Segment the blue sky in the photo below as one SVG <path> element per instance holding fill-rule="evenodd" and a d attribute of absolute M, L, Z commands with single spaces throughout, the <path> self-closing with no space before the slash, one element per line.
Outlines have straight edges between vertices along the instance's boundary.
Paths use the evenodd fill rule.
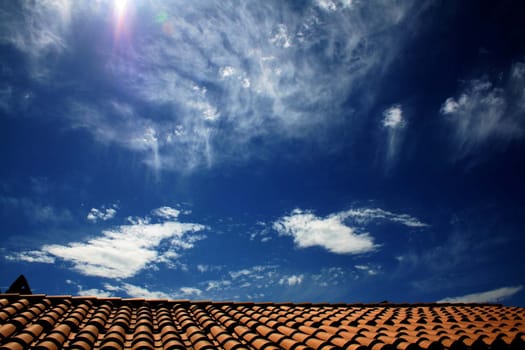
<path fill-rule="evenodd" d="M 525 306 L 524 240 L 525 188 L 525 28 L 520 21 L 524 6 L 517 1 L 380 1 L 334 0 L 290 1 L 184 1 L 127 0 L 89 1 L 4 1 L 0 6 L 0 213 L 1 290 L 23 272 L 35 293 L 183 299 L 358 302 L 485 301 Z"/>

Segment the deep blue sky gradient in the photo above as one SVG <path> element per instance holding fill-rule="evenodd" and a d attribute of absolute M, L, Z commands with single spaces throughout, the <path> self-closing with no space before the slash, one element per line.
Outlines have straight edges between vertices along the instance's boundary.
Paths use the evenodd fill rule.
<path fill-rule="evenodd" d="M 35 293 L 234 300 L 311 301 L 433 301 L 466 296 L 462 300 L 499 302 L 525 306 L 523 262 L 525 198 L 525 28 L 522 23 L 523 5 L 518 1 L 384 1 L 192 2 L 123 1 L 122 28 L 117 29 L 117 1 L 66 1 L 4 2 L 0 5 L 0 174 L 1 290 L 23 272 Z M 193 223 L 197 232 L 187 231 L 177 244 L 169 237 L 148 248 L 157 255 L 130 276 L 94 276 L 74 264 L 77 258 L 89 264 L 90 256 L 67 257 L 49 252 L 48 245 L 68 247 L 102 237 L 104 232 L 140 226 L 136 218 L 146 220 L 143 226 L 164 222 Z M 334 252 L 329 241 L 338 237 L 333 229 L 373 239 L 374 249 Z M 115 216 L 91 221 L 88 216 L 93 207 L 101 212 L 113 207 Z M 164 206 L 178 210 L 178 215 L 162 218 L 153 211 Z M 283 229 L 286 218 L 310 218 Z M 158 259 L 168 248 L 178 253 L 162 263 Z M 386 124 L 388 110 L 399 115 L 391 125 Z M 391 214 L 387 218 L 371 215 L 375 208 Z M 343 214 L 352 211 L 370 215 L 363 219 Z M 412 226 L 401 220 L 408 217 L 420 223 Z M 315 236 L 317 244 L 300 244 Z"/>

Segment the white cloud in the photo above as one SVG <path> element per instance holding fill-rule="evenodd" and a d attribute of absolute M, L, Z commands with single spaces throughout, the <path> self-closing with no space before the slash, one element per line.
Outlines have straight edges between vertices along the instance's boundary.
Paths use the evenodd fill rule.
<path fill-rule="evenodd" d="M 197 266 L 197 270 L 202 273 L 207 272 L 209 268 L 209 266 L 208 265 L 204 265 L 200 264 L 198 265 Z"/>
<path fill-rule="evenodd" d="M 75 294 L 81 296 L 89 296 L 104 297 L 102 298 L 108 297 L 112 297 L 114 296 L 112 292 L 107 290 L 95 288 L 84 289 L 84 287 L 80 284 L 71 280 L 67 279 L 65 282 L 67 284 L 75 286 L 77 290 Z"/>
<path fill-rule="evenodd" d="M 221 67 L 219 70 L 219 75 L 222 77 L 220 78 L 225 78 L 231 76 L 235 73 L 235 69 L 233 67 L 229 66 L 224 66 L 226 67 Z"/>
<path fill-rule="evenodd" d="M 393 129 L 401 127 L 405 124 L 404 123 L 403 113 L 401 105 L 395 105 L 390 107 L 383 112 L 383 118 L 382 123 L 385 128 L 391 128 Z"/>
<path fill-rule="evenodd" d="M 214 265 L 198 264 L 196 267 L 196 268 L 200 273 L 211 272 L 215 272 L 223 270 L 224 266 L 222 265 Z"/>
<path fill-rule="evenodd" d="M 73 268 L 83 274 L 108 278 L 125 278 L 133 276 L 148 266 L 160 262 L 168 263 L 179 257 L 178 251 L 192 248 L 195 242 L 205 237 L 195 233 L 204 229 L 203 225 L 191 223 L 182 223 L 174 221 L 166 221 L 159 223 L 150 223 L 146 219 L 133 224 L 120 226 L 102 231 L 102 235 L 83 242 L 75 242 L 64 245 L 53 244 L 45 245 L 38 251 L 24 252 L 19 255 L 26 260 L 32 257 L 36 257 L 46 262 L 53 258 L 60 258 L 73 264 Z"/>
<path fill-rule="evenodd" d="M 295 287 L 300 286 L 298 290 L 302 295 L 303 291 L 307 294 L 321 287 L 336 286 L 344 286 L 348 281 L 348 276 L 356 274 L 351 270 L 347 271 L 340 267 L 323 268 L 316 274 L 299 271 L 288 271 L 284 272 L 285 268 L 277 265 L 256 265 L 230 271 L 224 271 L 219 278 L 201 281 L 195 288 L 201 291 L 201 295 L 198 291 L 194 291 L 196 297 L 215 300 L 243 300 L 256 298 L 255 295 L 265 294 L 266 295 L 273 295 L 273 298 L 279 298 L 279 293 L 276 294 L 276 290 L 283 291 L 283 286 Z M 182 298 L 186 298 L 181 288 L 172 294 Z"/>
<path fill-rule="evenodd" d="M 157 172 L 163 169 L 189 170 L 223 161 L 237 161 L 266 155 L 259 146 L 253 148 L 254 140 L 262 140 L 265 146 L 288 139 L 310 142 L 324 141 L 329 133 L 323 131 L 341 123 L 341 115 L 347 115 L 353 108 L 347 105 L 350 95 L 365 86 L 396 57 L 405 39 L 398 22 L 409 12 L 414 0 L 405 0 L 393 3 L 340 0 L 321 0 L 305 5 L 304 11 L 291 11 L 287 4 L 281 1 L 235 5 L 210 2 L 193 2 L 190 6 L 160 2 L 128 2 L 128 13 L 165 13 L 165 22 L 154 29 L 150 16 L 134 16 L 134 25 L 146 30 L 133 30 L 134 35 L 117 50 L 105 50 L 105 41 L 86 42 L 81 54 L 97 55 L 89 69 L 108 76 L 121 96 L 127 96 L 125 104 L 117 95 L 67 97 L 57 110 L 65 111 L 61 117 L 73 128 L 86 129 L 97 141 L 107 144 L 114 143 L 138 154 L 138 158 Z M 78 32 L 88 37 L 97 37 L 105 28 L 113 28 L 113 3 L 102 1 L 93 6 L 90 2 L 58 1 L 22 2 L 21 19 L 8 12 L 0 13 L 0 42 L 13 44 L 23 54 L 33 58 L 36 73 L 32 77 L 63 74 L 58 64 L 65 53 L 70 61 L 75 61 Z M 45 79 L 45 87 L 50 89 L 60 81 L 61 87 L 86 88 L 82 77 L 61 75 L 59 79 Z M 163 116 L 144 114 L 144 104 L 166 112 Z M 174 28 L 162 34 L 162 27 Z M 122 21 L 124 26 L 132 22 Z"/>
<path fill-rule="evenodd" d="M 169 294 L 164 292 L 158 291 L 152 291 L 147 288 L 128 283 L 122 283 L 117 286 L 113 286 L 109 284 L 104 285 L 106 289 L 114 291 L 121 291 L 125 292 L 129 296 L 134 298 L 157 299 L 172 299 L 173 297 Z"/>
<path fill-rule="evenodd" d="M 504 287 L 488 291 L 477 293 L 470 294 L 458 297 L 450 297 L 442 299 L 437 302 L 442 303 L 485 303 L 498 302 L 502 300 L 512 296 L 522 290 L 523 286 L 519 285 L 514 287 Z"/>
<path fill-rule="evenodd" d="M 300 274 L 302 275 L 296 275 L 286 276 L 280 279 L 279 282 L 280 285 L 284 285 L 285 284 L 289 286 L 293 286 L 300 285 L 303 281 L 304 275 Z"/>
<path fill-rule="evenodd" d="M 202 295 L 202 291 L 198 288 L 192 287 L 181 287 L 175 291 L 168 292 L 153 290 L 146 286 L 139 286 L 134 284 L 128 283 L 121 283 L 116 285 L 112 285 L 108 283 L 104 284 L 105 289 L 112 292 L 124 292 L 129 296 L 134 298 L 157 299 L 170 299 L 194 297 L 198 297 Z"/>
<path fill-rule="evenodd" d="M 334 253 L 343 254 L 358 254 L 372 251 L 377 248 L 371 236 L 367 233 L 356 233 L 354 228 L 345 225 L 343 222 L 344 217 L 339 214 L 332 214 L 324 218 L 315 216 L 312 212 L 305 212 L 299 209 L 295 209 L 289 216 L 285 216 L 274 223 L 273 227 L 280 235 L 293 236 L 295 244 L 301 248 L 320 246 Z"/>
<path fill-rule="evenodd" d="M 256 239 L 260 240 L 260 242 L 264 243 L 268 242 L 272 239 L 271 235 L 272 231 L 272 225 L 260 221 L 256 223 L 257 228 L 253 228 L 255 229 L 250 233 L 250 240 L 254 240 Z"/>
<path fill-rule="evenodd" d="M 82 289 L 77 292 L 77 295 L 82 296 L 89 296 L 104 297 L 102 298 L 108 297 L 112 297 L 113 295 L 112 293 L 104 290 L 95 288 L 90 288 L 92 289 Z"/>
<path fill-rule="evenodd" d="M 482 145 L 506 145 L 509 141 L 522 138 L 525 133 L 525 120 L 523 116 L 525 112 L 525 94 L 522 87 L 525 83 L 525 75 L 521 73 L 525 68 L 525 63 L 517 63 L 510 67 L 509 72 L 502 78 L 495 82 L 486 77 L 467 82 L 463 90 L 458 97 L 448 97 L 441 107 L 440 112 L 453 129 L 458 152 L 457 157 L 461 158 L 477 150 Z"/>
<path fill-rule="evenodd" d="M 279 46 L 283 48 L 288 48 L 293 45 L 292 44 L 292 39 L 288 32 L 287 26 L 283 24 L 279 24 L 276 29 L 275 32 L 274 36 L 270 39 L 270 42 L 277 46 Z"/>
<path fill-rule="evenodd" d="M 386 109 L 383 113 L 382 125 L 386 132 L 386 163 L 387 167 L 391 167 L 397 157 L 404 138 L 404 128 L 406 124 L 401 105 L 397 104 Z"/>
<path fill-rule="evenodd" d="M 238 279 L 239 277 L 248 276 L 252 278 L 259 278 L 263 272 L 267 271 L 267 270 L 272 268 L 276 266 L 257 265 L 252 267 L 234 271 L 230 271 L 229 274 L 232 279 Z"/>
<path fill-rule="evenodd" d="M 214 280 L 210 280 L 212 281 L 207 281 L 205 282 L 206 286 L 206 291 L 218 290 L 219 291 L 224 291 L 224 290 L 232 285 L 232 282 L 228 280 L 222 280 L 218 281 Z"/>
<path fill-rule="evenodd" d="M 44 252 L 40 251 L 25 251 L 27 252 L 14 253 L 5 257 L 7 260 L 14 261 L 23 261 L 33 263 L 44 263 L 55 264 L 55 258 Z"/>
<path fill-rule="evenodd" d="M 308 279 L 308 275 L 303 273 L 289 273 L 283 274 L 280 267 L 276 265 L 257 265 L 224 272 L 220 278 L 199 282 L 199 289 L 203 291 L 201 297 L 219 300 L 228 300 L 251 299 L 254 295 L 266 290 L 270 291 L 274 288 L 284 285 L 297 286 L 303 284 Z"/>
<path fill-rule="evenodd" d="M 22 1 L 18 3 L 21 7 L 20 12 L 21 15 L 15 15 L 9 11 L 5 10 L 0 11 L 0 42 L 12 44 L 19 50 L 27 55 L 31 70 L 32 77 L 40 80 L 47 79 L 52 72 L 51 68 L 55 62 L 55 58 L 68 51 L 67 36 L 71 19 L 73 3 L 69 0 L 57 0 L 55 1 L 41 1 L 34 3 L 30 1 Z"/>
<path fill-rule="evenodd" d="M 175 219 L 179 216 L 180 212 L 181 211 L 167 206 L 164 206 L 153 210 L 152 213 L 153 215 L 166 219 Z"/>
<path fill-rule="evenodd" d="M 379 270 L 371 267 L 372 266 L 366 265 L 355 265 L 354 267 L 357 269 L 366 273 L 369 275 L 376 275 L 380 272 L 377 271 Z"/>
<path fill-rule="evenodd" d="M 199 289 L 194 287 L 182 287 L 181 286 L 180 291 L 184 296 L 198 296 L 202 295 L 202 290 Z"/>
<path fill-rule="evenodd" d="M 159 253 L 156 259 L 157 264 L 158 263 L 165 263 L 168 268 L 173 269 L 179 268 L 182 270 L 186 270 L 187 268 L 185 264 L 182 264 L 176 260 L 181 257 L 181 254 L 176 251 L 172 248 L 171 250 L 167 250 L 161 253 Z M 156 267 L 156 265 L 153 266 Z"/>
<path fill-rule="evenodd" d="M 106 221 L 111 219 L 114 218 L 117 213 L 116 208 L 115 210 L 116 205 L 112 207 L 108 208 L 103 207 L 99 209 L 95 208 L 91 208 L 91 209 L 86 218 L 88 220 L 95 223 L 99 220 Z"/>
<path fill-rule="evenodd" d="M 446 99 L 441 108 L 441 113 L 444 114 L 451 114 L 457 112 L 460 107 L 460 103 L 456 101 L 455 100 L 455 99 L 451 97 Z"/>
<path fill-rule="evenodd" d="M 359 254 L 369 252 L 374 250 L 378 247 L 374 242 L 373 238 L 368 232 L 360 233 L 364 229 L 359 226 L 350 226 L 344 221 L 353 220 L 357 224 L 362 225 L 374 220 L 381 220 L 399 223 L 409 227 L 426 227 L 427 225 L 412 217 L 406 214 L 396 214 L 377 208 L 375 209 L 353 209 L 332 214 L 325 217 L 318 217 L 311 212 L 298 209 L 293 210 L 291 214 L 283 217 L 273 223 L 273 228 L 281 235 L 294 237 L 294 241 L 297 246 L 301 248 L 320 246 L 331 252 L 339 254 Z"/>
<path fill-rule="evenodd" d="M 338 9 L 351 8 L 353 4 L 354 0 L 315 0 L 316 4 L 322 9 L 328 11 L 337 11 Z"/>

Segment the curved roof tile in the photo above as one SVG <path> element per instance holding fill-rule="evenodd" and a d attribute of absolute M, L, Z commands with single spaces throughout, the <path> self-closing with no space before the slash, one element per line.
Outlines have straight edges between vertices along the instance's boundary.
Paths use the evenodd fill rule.
<path fill-rule="evenodd" d="M 44 350 L 73 349 L 85 350 L 98 349 L 193 349 L 197 350 L 216 349 L 236 350 L 247 349 L 328 350 L 333 349 L 372 350 L 397 350 L 493 349 L 500 348 L 525 349 L 525 309 L 494 304 L 375 304 L 247 303 L 175 300 L 155 300 L 33 295 L 0 294 L 0 350 L 40 349 Z"/>

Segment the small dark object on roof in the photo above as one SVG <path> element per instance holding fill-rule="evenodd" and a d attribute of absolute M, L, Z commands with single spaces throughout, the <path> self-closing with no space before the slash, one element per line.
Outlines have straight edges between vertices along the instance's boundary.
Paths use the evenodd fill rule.
<path fill-rule="evenodd" d="M 32 294 L 31 290 L 27 281 L 24 275 L 20 275 L 11 285 L 9 288 L 6 292 L 7 293 L 30 294 Z"/>

